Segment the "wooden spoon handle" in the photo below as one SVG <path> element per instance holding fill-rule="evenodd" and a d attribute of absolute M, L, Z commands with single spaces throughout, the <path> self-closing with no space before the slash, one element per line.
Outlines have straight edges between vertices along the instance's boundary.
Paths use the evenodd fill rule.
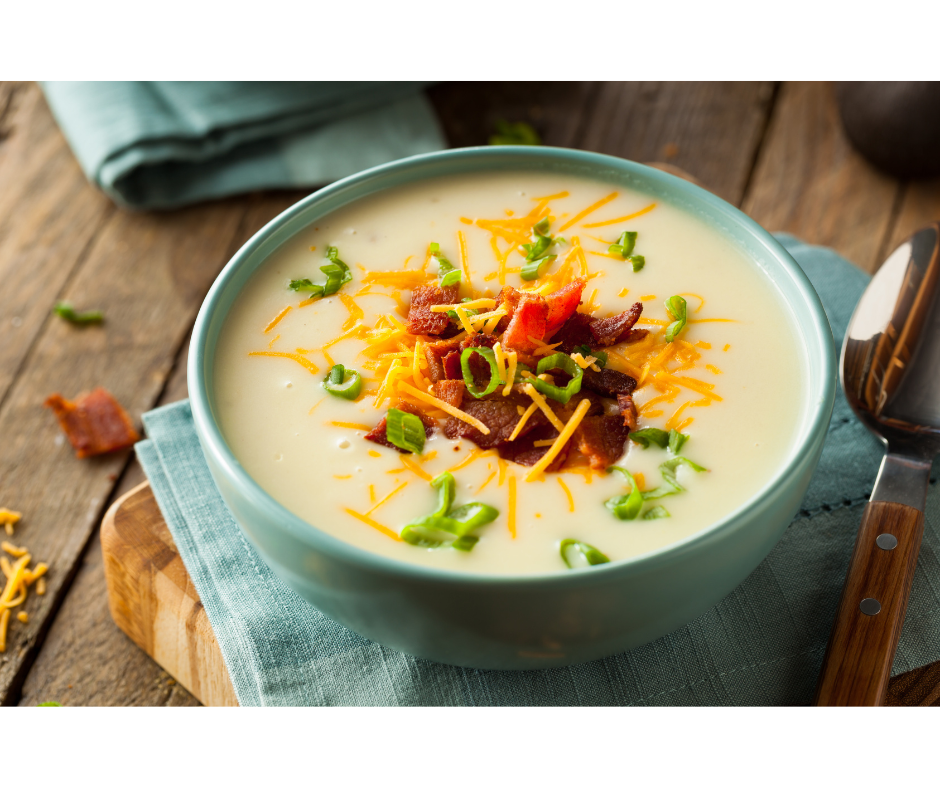
<path fill-rule="evenodd" d="M 866 506 L 846 578 L 838 611 L 824 658 L 814 704 L 824 706 L 882 706 L 888 686 L 892 664 L 901 632 L 923 533 L 925 515 L 915 508 L 896 502 L 872 501 Z"/>

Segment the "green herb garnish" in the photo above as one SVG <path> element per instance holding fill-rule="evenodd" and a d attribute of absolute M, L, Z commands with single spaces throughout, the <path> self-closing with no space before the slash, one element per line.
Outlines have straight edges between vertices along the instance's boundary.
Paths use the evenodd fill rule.
<path fill-rule="evenodd" d="M 676 455 L 680 453 L 682 447 L 689 438 L 690 437 L 674 429 L 669 432 L 669 440 L 668 447 L 669 451 Z"/>
<path fill-rule="evenodd" d="M 354 400 L 359 396 L 362 384 L 361 375 L 357 371 L 345 368 L 342 364 L 337 364 L 330 369 L 325 380 L 321 384 L 330 394 L 349 400 Z"/>
<path fill-rule="evenodd" d="M 290 280 L 289 288 L 295 291 L 311 293 L 311 298 L 318 297 L 324 297 L 335 294 L 345 284 L 353 280 L 349 267 L 338 258 L 338 251 L 336 247 L 331 246 L 326 249 L 325 257 L 330 260 L 329 264 L 320 267 L 320 271 L 327 275 L 325 284 L 315 284 L 309 279 Z"/>
<path fill-rule="evenodd" d="M 525 122 L 510 122 L 501 119 L 496 121 L 496 133 L 490 136 L 489 145 L 542 145 L 541 139 L 539 135 L 531 125 Z"/>
<path fill-rule="evenodd" d="M 530 383 L 538 391 L 545 396 L 564 404 L 568 403 L 572 396 L 580 391 L 583 375 L 583 371 L 571 357 L 564 353 L 559 352 L 543 358 L 538 362 L 536 374 L 540 375 L 557 368 L 570 375 L 571 379 L 564 388 L 559 387 L 542 380 L 537 377 L 527 378 L 526 382 Z"/>
<path fill-rule="evenodd" d="M 606 472 L 618 471 L 624 474 L 632 487 L 628 494 L 614 497 L 605 502 L 605 506 L 620 520 L 634 520 L 639 515 L 643 505 L 643 497 L 632 474 L 624 468 L 617 466 L 611 466 Z"/>
<path fill-rule="evenodd" d="M 648 427 L 641 430 L 630 432 L 629 436 L 632 441 L 642 446 L 644 449 L 649 447 L 650 443 L 654 443 L 660 447 L 665 449 L 668 445 L 669 441 L 669 433 L 661 429 L 653 427 Z"/>
<path fill-rule="evenodd" d="M 674 321 L 667 327 L 665 337 L 667 341 L 672 343 L 686 325 L 687 319 L 687 303 L 685 299 L 675 294 L 665 301 L 666 310 L 669 316 Z"/>
<path fill-rule="evenodd" d="M 634 232 L 624 231 L 618 240 L 610 245 L 608 249 L 608 254 L 616 254 L 621 256 L 625 261 L 633 252 L 638 233 Z"/>
<path fill-rule="evenodd" d="M 589 345 L 584 345 L 576 346 L 572 352 L 579 353 L 585 358 L 589 356 L 594 356 L 596 365 L 600 368 L 605 368 L 609 358 L 607 353 L 603 351 L 598 351 L 592 350 Z"/>
<path fill-rule="evenodd" d="M 529 281 L 540 278 L 551 264 L 555 261 L 557 255 L 548 255 L 535 260 L 526 262 L 523 266 L 519 276 L 524 280 Z"/>
<path fill-rule="evenodd" d="M 439 266 L 438 273 L 440 286 L 444 287 L 461 283 L 462 277 L 462 271 L 454 266 L 440 251 L 439 243 L 431 242 L 430 249 L 431 256 L 437 259 Z"/>
<path fill-rule="evenodd" d="M 645 265 L 645 257 L 642 255 L 632 255 L 634 256 L 627 257 L 626 260 L 631 263 L 634 272 L 639 272 Z"/>
<path fill-rule="evenodd" d="M 667 510 L 662 505 L 658 505 L 653 507 L 643 514 L 643 519 L 648 520 L 660 519 L 667 518 L 671 516 Z"/>
<path fill-rule="evenodd" d="M 46 702 L 40 703 L 35 707 L 62 707 L 62 704 L 54 701 L 50 701 Z"/>
<path fill-rule="evenodd" d="M 657 488 L 643 493 L 644 500 L 653 500 L 682 492 L 686 489 L 678 482 L 676 470 L 680 465 L 685 465 L 697 472 L 704 472 L 708 470 L 684 457 L 675 457 L 660 465 L 660 469 L 664 483 Z"/>
<path fill-rule="evenodd" d="M 585 564 L 591 566 L 610 562 L 609 558 L 595 547 L 581 541 L 572 539 L 561 540 L 559 552 L 568 569 L 582 568 Z"/>
<path fill-rule="evenodd" d="M 69 302 L 61 301 L 55 304 L 53 310 L 54 314 L 70 322 L 77 324 L 101 323 L 104 318 L 103 312 L 99 310 L 93 310 L 82 312 L 76 312 L 73 306 Z"/>
<path fill-rule="evenodd" d="M 478 537 L 471 535 L 472 531 L 495 520 L 499 514 L 498 510 L 483 503 L 473 502 L 452 509 L 456 493 L 456 483 L 451 473 L 445 472 L 438 476 L 431 482 L 431 486 L 439 491 L 439 502 L 438 509 L 430 515 L 416 519 L 407 525 L 401 532 L 401 538 L 408 543 L 417 546 L 432 548 L 448 546 L 465 551 L 470 551 L 478 541 Z"/>
<path fill-rule="evenodd" d="M 505 385 L 505 380 L 499 375 L 499 367 L 493 349 L 484 347 L 468 347 L 462 351 L 460 360 L 463 378 L 467 392 L 477 399 L 493 394 L 500 385 Z M 469 365 L 471 357 L 475 353 L 479 355 L 489 363 L 491 375 L 487 387 L 482 391 L 477 388 Z"/>
<path fill-rule="evenodd" d="M 416 415 L 393 408 L 388 411 L 386 418 L 386 439 L 397 447 L 416 454 L 420 454 L 424 448 L 426 437 L 424 426 L 420 418 Z"/>

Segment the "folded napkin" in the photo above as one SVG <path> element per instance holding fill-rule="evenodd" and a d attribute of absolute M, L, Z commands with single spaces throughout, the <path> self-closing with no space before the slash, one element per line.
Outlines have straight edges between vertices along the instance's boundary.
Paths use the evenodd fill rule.
<path fill-rule="evenodd" d="M 883 453 L 880 446 L 854 417 L 840 391 L 820 464 L 799 513 L 769 557 L 731 594 L 707 614 L 675 632 L 636 650 L 573 667 L 521 672 L 472 670 L 429 662 L 387 649 L 337 624 L 303 601 L 271 572 L 241 534 L 213 484 L 195 434 L 187 400 L 161 408 L 143 416 L 149 439 L 137 444 L 137 452 L 185 564 L 203 601 L 241 705 L 786 705 L 810 703 L 860 519 Z M 936 486 L 930 488 L 924 539 L 894 670 L 895 675 L 940 659 L 940 523 Z M 790 236 L 778 236 L 809 276 L 823 300 L 838 345 L 851 315 L 869 277 L 827 248 L 808 246 Z"/>
<path fill-rule="evenodd" d="M 426 83 L 284 82 L 47 82 L 42 85 L 49 105 L 87 177 L 119 204 L 131 208 L 169 208 L 256 189 L 319 186 L 374 165 L 446 147 L 433 107 L 420 92 Z"/>

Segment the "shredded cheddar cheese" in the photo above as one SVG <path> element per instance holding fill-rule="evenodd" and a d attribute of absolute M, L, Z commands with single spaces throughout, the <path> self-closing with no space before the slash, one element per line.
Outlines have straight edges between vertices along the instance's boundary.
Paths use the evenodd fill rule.
<path fill-rule="evenodd" d="M 554 460 L 572 436 L 591 406 L 590 400 L 586 398 L 580 401 L 574 413 L 546 454 L 534 465 L 526 476 L 526 481 L 535 481 Z"/>
<path fill-rule="evenodd" d="M 299 363 L 314 375 L 320 370 L 313 362 L 296 353 L 273 351 L 252 351 L 247 354 L 250 356 L 266 356 L 283 357 L 291 359 Z"/>
<path fill-rule="evenodd" d="M 509 531 L 513 540 L 517 537 L 516 520 L 516 477 L 510 474 L 508 482 L 508 505 L 507 522 Z"/>
<path fill-rule="evenodd" d="M 563 431 L 565 425 L 558 417 L 547 403 L 541 394 L 530 384 L 526 384 L 523 390 L 534 402 L 543 413 L 549 421 L 559 432 Z"/>
<path fill-rule="evenodd" d="M 349 312 L 349 316 L 342 326 L 344 331 L 348 330 L 364 317 L 364 312 L 356 303 L 351 296 L 340 292 L 339 297 L 342 302 Z"/>
<path fill-rule="evenodd" d="M 507 381 L 502 391 L 502 396 L 507 396 L 511 393 L 512 387 L 514 383 L 516 370 L 518 361 L 516 351 L 511 351 L 506 355 L 508 362 Z"/>
<path fill-rule="evenodd" d="M 477 429 L 485 435 L 490 434 L 490 430 L 485 424 L 466 413 L 444 401 L 429 394 L 419 391 L 403 381 L 398 384 L 398 388 L 403 390 L 412 396 L 418 399 L 436 406 L 447 413 L 469 424 Z"/>
<path fill-rule="evenodd" d="M 6 557 L 0 558 L 0 566 L 6 579 L 3 590 L 0 594 L 0 653 L 5 652 L 7 643 L 8 628 L 12 609 L 23 604 L 27 597 L 27 588 L 37 582 L 37 594 L 42 595 L 45 591 L 45 581 L 43 576 L 47 570 L 47 565 L 39 562 L 33 570 L 28 569 L 32 557 L 27 551 L 4 542 L 2 548 L 18 559 L 11 565 Z M 25 613 L 21 612 L 16 618 L 24 622 L 29 619 L 24 617 Z"/>
<path fill-rule="evenodd" d="M 14 531 L 14 526 L 22 517 L 21 513 L 0 507 L 0 525 L 3 525 L 5 531 L 8 536 L 12 536 Z"/>
<path fill-rule="evenodd" d="M 292 307 L 288 305 L 280 311 L 276 317 L 270 321 L 264 329 L 262 333 L 268 333 L 275 328 L 280 321 L 291 311 Z"/>
<path fill-rule="evenodd" d="M 496 303 L 495 299 L 489 298 L 481 298 L 471 301 L 462 303 L 441 305 L 435 305 L 430 307 L 430 312 L 443 313 L 460 308 L 468 309 L 487 308 L 495 307 Z"/>
<path fill-rule="evenodd" d="M 569 506 L 569 512 L 575 512 L 575 505 L 572 493 L 561 477 L 562 476 L 557 477 L 558 482 L 565 494 L 568 500 Z"/>
<path fill-rule="evenodd" d="M 526 423 L 538 407 L 538 406 L 534 401 L 523 413 L 520 420 L 516 425 L 508 440 L 513 441 L 517 438 Z"/>
<path fill-rule="evenodd" d="M 391 529 L 385 526 L 366 515 L 364 515 L 349 508 L 345 508 L 345 512 L 389 537 L 397 541 L 402 541 L 400 535 Z"/>

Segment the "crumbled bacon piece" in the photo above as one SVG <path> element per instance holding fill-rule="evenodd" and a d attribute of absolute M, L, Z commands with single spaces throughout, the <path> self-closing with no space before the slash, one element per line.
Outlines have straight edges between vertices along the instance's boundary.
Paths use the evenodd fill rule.
<path fill-rule="evenodd" d="M 607 318 L 593 320 L 589 327 L 593 337 L 593 341 L 589 343 L 592 347 L 596 346 L 605 347 L 613 345 L 627 338 L 633 326 L 641 315 L 644 305 L 640 302 L 636 302 L 630 309 L 618 315 Z"/>
<path fill-rule="evenodd" d="M 532 352 L 539 346 L 533 340 L 541 340 L 545 333 L 548 313 L 548 305 L 540 295 L 523 294 L 508 326 L 502 336 L 501 343 L 502 347 L 506 349 Z"/>
<path fill-rule="evenodd" d="M 462 367 L 460 362 L 461 354 L 461 350 L 455 350 L 446 355 L 443 360 L 443 365 L 445 378 L 451 380 L 457 380 L 462 379 Z"/>
<path fill-rule="evenodd" d="M 369 433 L 365 435 L 365 439 L 380 445 L 395 449 L 401 453 L 411 453 L 410 451 L 401 448 L 388 441 L 386 431 L 387 417 L 383 416 L 379 423 Z M 430 438 L 433 433 L 433 429 L 435 425 L 435 421 L 421 412 L 419 409 L 407 403 L 400 403 L 396 409 L 416 415 L 421 419 L 427 437 Z"/>
<path fill-rule="evenodd" d="M 464 397 L 465 388 L 465 384 L 463 380 L 442 380 L 431 385 L 431 394 L 456 408 L 460 408 Z"/>
<path fill-rule="evenodd" d="M 631 394 L 617 394 L 617 401 L 621 414 L 624 420 L 624 424 L 628 427 L 631 432 L 637 430 L 637 420 L 638 414 Z"/>
<path fill-rule="evenodd" d="M 67 400 L 57 393 L 49 396 L 43 404 L 53 410 L 62 428 L 79 458 L 94 456 L 126 448 L 134 444 L 140 438 L 127 413 L 108 391 L 100 387 L 81 395 L 73 402 Z"/>
<path fill-rule="evenodd" d="M 546 424 L 530 431 L 511 442 L 505 442 L 498 447 L 498 451 L 501 458 L 526 466 L 535 465 L 549 450 L 552 446 L 533 446 L 534 442 L 542 440 L 551 440 L 558 437 L 558 432 L 552 425 Z M 545 470 L 548 471 L 556 471 L 563 466 L 567 458 L 571 444 L 569 440 Z"/>
<path fill-rule="evenodd" d="M 409 311 L 409 320 L 408 331 L 414 334 L 441 335 L 450 324 L 450 319 L 445 312 L 432 312 L 430 307 L 434 306 L 457 303 L 459 291 L 459 285 L 452 285 L 442 288 L 434 286 L 418 285 L 412 292 L 412 299 Z"/>
<path fill-rule="evenodd" d="M 581 301 L 581 295 L 587 282 L 587 278 L 579 277 L 569 284 L 546 296 L 545 300 L 549 308 L 544 337 L 548 339 L 574 314 Z"/>
<path fill-rule="evenodd" d="M 587 389 L 608 398 L 614 398 L 621 394 L 632 394 L 638 382 L 633 378 L 621 372 L 606 367 L 597 372 L 589 368 L 583 371 L 582 390 Z"/>
<path fill-rule="evenodd" d="M 425 347 L 425 357 L 428 363 L 428 377 L 434 382 L 454 377 L 459 377 L 459 373 L 455 376 L 447 374 L 446 357 L 457 350 L 458 366 L 459 370 L 459 354 L 460 342 L 451 340 L 428 343 Z"/>
<path fill-rule="evenodd" d="M 498 310 L 501 306 L 505 306 L 507 310 L 507 314 L 500 319 L 494 333 L 500 333 L 505 332 L 524 293 L 508 285 L 503 287 L 497 295 L 494 310 Z"/>
<path fill-rule="evenodd" d="M 616 462 L 624 454 L 624 446 L 630 430 L 621 416 L 586 416 L 579 425 L 573 437 L 579 452 L 587 457 L 593 470 L 603 470 Z"/>
<path fill-rule="evenodd" d="M 444 434 L 450 439 L 467 438 L 483 449 L 493 448 L 507 441 L 515 429 L 521 417 L 516 405 L 528 406 L 531 402 L 528 398 L 517 395 L 512 396 L 485 400 L 472 399 L 464 403 L 461 409 L 467 414 L 480 421 L 490 429 L 490 433 L 485 435 L 474 427 L 459 419 L 449 417 L 443 427 Z M 520 435 L 524 435 L 533 429 L 547 423 L 544 414 L 536 410 L 524 425 Z"/>
<path fill-rule="evenodd" d="M 574 312 L 552 338 L 553 343 L 560 342 L 559 350 L 571 354 L 575 348 L 584 345 L 590 346 L 595 340 L 590 330 L 590 326 L 594 318 L 584 313 Z"/>

